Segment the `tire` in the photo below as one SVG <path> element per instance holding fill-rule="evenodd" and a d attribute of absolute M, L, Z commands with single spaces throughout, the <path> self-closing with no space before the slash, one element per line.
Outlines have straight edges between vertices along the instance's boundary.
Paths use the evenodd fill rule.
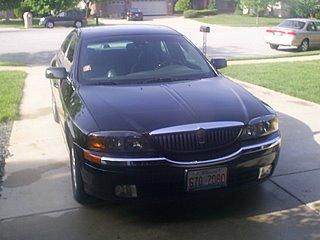
<path fill-rule="evenodd" d="M 55 22 L 49 21 L 45 24 L 45 27 L 50 29 L 54 28 L 54 23 Z"/>
<path fill-rule="evenodd" d="M 84 25 L 83 24 L 82 22 L 78 20 L 79 21 L 75 21 L 74 26 L 76 28 L 80 28 Z"/>
<path fill-rule="evenodd" d="M 94 202 L 94 198 L 87 194 L 84 190 L 84 185 L 81 174 L 80 168 L 80 164 L 79 159 L 73 145 L 73 143 L 69 143 L 69 148 L 70 162 L 71 172 L 72 186 L 74 199 L 79 203 L 82 204 L 86 204 Z"/>
<path fill-rule="evenodd" d="M 279 48 L 279 45 L 274 44 L 270 44 L 270 48 L 276 50 Z"/>
<path fill-rule="evenodd" d="M 309 40 L 308 39 L 304 39 L 299 47 L 299 51 L 304 52 L 308 51 L 309 49 Z"/>
<path fill-rule="evenodd" d="M 55 122 L 57 123 L 61 122 L 59 120 L 59 118 L 57 110 L 56 104 L 53 97 L 52 98 L 52 105 L 53 117 Z"/>

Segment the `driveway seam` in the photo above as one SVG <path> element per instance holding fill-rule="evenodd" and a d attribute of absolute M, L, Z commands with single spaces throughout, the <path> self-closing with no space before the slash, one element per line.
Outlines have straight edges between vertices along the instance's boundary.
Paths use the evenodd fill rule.
<path fill-rule="evenodd" d="M 301 171 L 294 172 L 281 174 L 277 175 L 273 175 L 272 179 L 273 178 L 285 176 L 304 173 L 315 171 L 319 171 L 320 169 L 320 168 L 316 168 L 314 169 L 313 169 Z"/>
<path fill-rule="evenodd" d="M 314 212 L 318 215 L 320 215 L 320 213 L 316 210 L 308 206 L 307 203 L 302 200 L 286 189 L 279 184 L 274 181 L 273 179 L 269 179 L 269 181 L 279 188 L 286 193 L 295 199 L 301 204 L 305 206 L 307 208 L 313 212 Z"/>

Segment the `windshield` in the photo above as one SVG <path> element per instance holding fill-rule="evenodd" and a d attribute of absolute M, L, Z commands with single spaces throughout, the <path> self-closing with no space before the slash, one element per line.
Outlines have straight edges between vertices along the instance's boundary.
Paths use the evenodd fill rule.
<path fill-rule="evenodd" d="M 283 21 L 280 25 L 279 23 L 278 27 L 288 28 L 295 29 L 303 29 L 305 25 L 305 22 L 294 20 L 287 20 Z"/>
<path fill-rule="evenodd" d="M 156 81 L 170 81 L 195 79 L 204 78 L 215 76 L 215 74 L 205 59 L 194 46 L 187 41 L 184 37 L 176 35 L 170 35 L 150 36 L 141 35 L 137 36 L 129 36 L 113 37 L 97 40 L 95 39 L 82 43 L 79 67 L 80 75 L 81 80 L 87 83 L 98 84 L 113 83 L 111 84 L 132 83 L 142 83 Z"/>

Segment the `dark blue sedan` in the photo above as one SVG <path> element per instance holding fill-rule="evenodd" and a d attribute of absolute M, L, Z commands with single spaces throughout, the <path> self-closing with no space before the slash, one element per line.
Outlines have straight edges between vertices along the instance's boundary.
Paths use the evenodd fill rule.
<path fill-rule="evenodd" d="M 52 66 L 46 70 L 46 77 L 51 79 L 54 119 L 62 125 L 70 154 L 73 193 L 77 201 L 84 203 L 93 196 L 104 199 L 159 199 L 214 194 L 220 189 L 228 189 L 262 182 L 271 176 L 276 166 L 279 154 L 281 138 L 276 113 L 272 108 L 249 93 L 245 89 L 221 75 L 217 69 L 227 67 L 226 59 L 214 59 L 210 61 L 184 36 L 170 28 L 157 26 L 130 26 L 112 26 L 80 29 L 76 29 L 68 35 L 52 62 Z"/>

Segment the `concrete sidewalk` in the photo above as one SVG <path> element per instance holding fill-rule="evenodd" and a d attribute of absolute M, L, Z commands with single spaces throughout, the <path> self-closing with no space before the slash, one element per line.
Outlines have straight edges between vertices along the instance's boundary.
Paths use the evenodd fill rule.
<path fill-rule="evenodd" d="M 53 122 L 51 111 L 51 97 L 49 81 L 44 78 L 44 66 L 25 69 L 28 73 L 21 108 L 21 118 L 14 123 L 9 148 L 11 155 L 7 160 L 6 173 L 2 186 L 0 201 L 0 240 L 34 239 L 116 239 L 193 239 L 287 239 L 320 239 L 320 183 L 320 123 L 318 117 L 320 113 L 319 105 L 249 84 L 238 82 L 255 95 L 271 105 L 279 112 L 283 137 L 283 146 L 278 167 L 273 178 L 255 190 L 224 194 L 212 199 L 191 202 L 187 201 L 143 206 L 132 204 L 102 204 L 98 206 L 84 207 L 77 204 L 72 197 L 69 161 L 59 126 Z"/>
<path fill-rule="evenodd" d="M 272 63 L 289 62 L 296 62 L 315 61 L 319 61 L 320 59 L 320 54 L 318 55 L 306 56 L 288 57 L 283 57 L 268 59 L 261 59 L 243 60 L 238 60 L 228 61 L 228 64 L 231 65 L 253 64 L 255 64 Z"/>

